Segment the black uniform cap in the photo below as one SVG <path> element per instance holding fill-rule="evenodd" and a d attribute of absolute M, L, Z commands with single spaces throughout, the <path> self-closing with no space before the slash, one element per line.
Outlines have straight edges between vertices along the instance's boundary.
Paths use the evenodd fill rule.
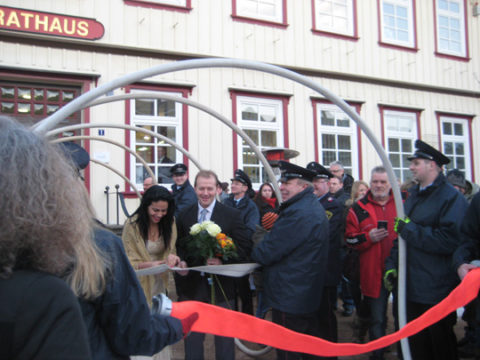
<path fill-rule="evenodd" d="M 234 177 L 230 180 L 232 181 L 236 180 L 247 186 L 250 190 L 252 187 L 252 183 L 249 177 L 245 172 L 240 169 L 237 169 L 234 174 Z"/>
<path fill-rule="evenodd" d="M 279 161 L 279 165 L 281 172 L 281 176 L 280 181 L 287 181 L 296 178 L 305 180 L 311 182 L 315 178 L 317 174 L 316 172 L 299 166 L 285 161 Z"/>
<path fill-rule="evenodd" d="M 407 159 L 411 160 L 419 158 L 431 160 L 436 162 L 440 166 L 450 163 L 450 159 L 434 148 L 421 140 L 417 139 L 415 143 L 416 150 L 412 156 Z"/>
<path fill-rule="evenodd" d="M 170 169 L 170 173 L 173 175 L 182 175 L 186 173 L 187 171 L 187 166 L 182 163 L 180 163 L 173 165 Z"/>
<path fill-rule="evenodd" d="M 323 166 L 316 162 L 312 161 L 313 162 L 308 163 L 306 168 L 317 173 L 316 178 L 322 178 L 329 179 L 334 177 L 334 175 L 328 170 Z"/>
<path fill-rule="evenodd" d="M 86 168 L 90 161 L 90 157 L 87 151 L 81 146 L 73 142 L 64 142 L 60 144 L 61 148 L 67 158 L 70 158 L 78 170 L 82 170 Z"/>

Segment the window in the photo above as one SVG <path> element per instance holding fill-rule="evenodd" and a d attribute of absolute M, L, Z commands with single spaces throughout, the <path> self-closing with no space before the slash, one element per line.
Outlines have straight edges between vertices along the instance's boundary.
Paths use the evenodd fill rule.
<path fill-rule="evenodd" d="M 381 43 L 385 43 L 398 46 L 408 47 L 412 48 L 416 46 L 415 42 L 414 27 L 414 0 L 380 0 L 380 6 L 381 38 Z"/>
<path fill-rule="evenodd" d="M 29 125 L 37 122 L 52 114 L 61 107 L 80 95 L 81 89 L 78 87 L 59 86 L 51 84 L 41 84 L 1 81 L 0 84 L 0 113 L 15 118 L 19 121 Z M 66 119 L 59 123 L 59 127 L 80 123 L 80 112 L 76 112 Z"/>
<path fill-rule="evenodd" d="M 131 125 L 140 127 L 153 132 L 164 136 L 174 141 L 178 144 L 182 146 L 183 122 L 183 104 L 169 100 L 155 99 L 136 99 L 131 101 L 130 112 Z M 162 140 L 144 133 L 130 131 L 130 147 L 145 160 L 157 178 L 159 183 L 172 183 L 170 175 L 170 168 L 174 163 L 183 162 L 182 153 L 178 151 L 164 140 Z M 142 188 L 144 179 L 149 176 L 141 162 L 140 162 L 132 155 L 130 158 L 130 177 L 137 187 Z M 182 92 L 157 92 L 160 93 L 182 96 Z M 130 92 L 143 92 L 135 89 Z"/>
<path fill-rule="evenodd" d="M 395 174 L 397 178 L 403 182 L 411 177 L 411 173 L 409 169 L 410 162 L 408 159 L 414 151 L 414 143 L 417 138 L 417 119 L 418 113 L 416 112 L 381 109 L 383 118 L 384 140 L 385 148 Z"/>
<path fill-rule="evenodd" d="M 354 0 L 315 0 L 313 3 L 313 8 L 314 30 L 316 31 L 332 33 L 353 37 L 355 35 L 354 16 Z"/>
<path fill-rule="evenodd" d="M 440 124 L 443 153 L 452 161 L 444 167 L 448 170 L 455 168 L 464 173 L 467 179 L 471 179 L 470 140 L 469 134 L 468 119 L 442 115 L 440 117 Z"/>
<path fill-rule="evenodd" d="M 277 147 L 285 147 L 284 136 L 284 115 L 287 104 L 287 98 L 272 98 L 248 96 L 237 96 L 233 93 L 234 109 L 236 108 L 235 121 L 261 150 Z M 244 140 L 237 136 L 237 151 L 238 157 L 237 161 L 238 167 L 244 170 L 250 178 L 255 188 L 258 188 L 264 181 L 269 181 L 266 172 L 255 154 Z"/>
<path fill-rule="evenodd" d="M 318 145 L 318 158 L 320 163 L 327 167 L 334 161 L 339 161 L 343 164 L 346 173 L 358 178 L 358 172 L 359 168 L 358 163 L 359 152 L 357 132 L 357 125 L 338 106 L 328 103 L 315 102 L 316 110 L 316 114 L 317 132 L 316 136 Z"/>
<path fill-rule="evenodd" d="M 463 57 L 467 57 L 466 40 L 466 18 L 463 0 L 436 0 L 435 4 L 436 16 L 436 42 L 437 52 L 448 55 Z"/>
<path fill-rule="evenodd" d="M 286 12 L 285 6 L 286 0 L 232 0 L 233 17 L 240 17 L 275 23 L 286 24 Z"/>
<path fill-rule="evenodd" d="M 191 11 L 191 0 L 124 0 L 126 5 L 140 6 L 156 8 L 171 10 L 184 11 Z"/>

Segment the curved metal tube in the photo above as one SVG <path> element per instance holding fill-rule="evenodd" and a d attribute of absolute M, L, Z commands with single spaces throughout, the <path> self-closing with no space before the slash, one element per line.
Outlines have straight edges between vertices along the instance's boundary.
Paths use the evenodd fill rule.
<path fill-rule="evenodd" d="M 169 100 L 182 103 L 198 109 L 218 119 L 233 130 L 249 145 L 263 165 L 274 188 L 276 195 L 281 203 L 281 195 L 275 175 L 272 168 L 263 154 L 258 148 L 258 147 L 244 131 L 234 123 L 221 114 L 206 106 L 195 101 L 181 97 L 165 94 L 153 93 L 147 92 L 149 93 L 132 93 L 105 97 L 94 101 L 86 105 L 87 107 L 94 106 L 111 102 L 136 98 L 152 98 Z"/>
<path fill-rule="evenodd" d="M 132 150 L 126 146 L 116 141 L 107 138 L 88 135 L 77 135 L 79 136 L 74 136 L 57 139 L 50 141 L 53 143 L 63 142 L 75 140 L 93 140 L 110 143 L 119 147 L 129 152 L 139 160 L 144 166 L 149 175 L 152 177 L 154 184 L 158 183 L 155 178 L 155 175 L 143 158 L 142 158 L 136 153 Z"/>
<path fill-rule="evenodd" d="M 87 92 L 69 103 L 50 116 L 34 126 L 35 131 L 44 133 L 56 125 L 60 121 L 77 111 L 96 98 L 118 88 L 148 77 L 182 70 L 218 67 L 228 67 L 257 70 L 276 75 L 295 81 L 319 93 L 338 106 L 358 125 L 373 145 L 386 169 L 392 188 L 398 217 L 404 217 L 403 205 L 400 190 L 390 162 L 382 146 L 368 126 L 354 110 L 350 108 L 344 100 L 307 77 L 277 66 L 259 62 L 248 60 L 213 58 L 186 60 L 159 65 L 122 76 Z M 402 328 L 406 323 L 406 246 L 404 241 L 399 235 L 399 322 Z M 402 339 L 401 343 L 403 355 L 405 360 L 411 359 L 409 347 L 407 339 Z"/>
<path fill-rule="evenodd" d="M 99 165 L 103 166 L 118 175 L 128 183 L 133 189 L 137 195 L 140 200 L 141 198 L 141 194 L 133 183 L 121 173 L 117 170 L 109 165 L 102 162 L 98 161 L 94 159 L 90 159 L 90 161 Z"/>
<path fill-rule="evenodd" d="M 46 135 L 48 137 L 56 135 L 64 131 L 68 131 L 89 128 L 118 128 L 135 131 L 142 132 L 155 137 L 159 139 L 167 142 L 192 160 L 193 163 L 201 170 L 202 168 L 197 160 L 186 150 L 181 146 L 176 143 L 170 139 L 162 135 L 143 128 L 128 125 L 118 124 L 98 123 L 93 124 L 80 124 L 67 126 L 49 131 Z"/>

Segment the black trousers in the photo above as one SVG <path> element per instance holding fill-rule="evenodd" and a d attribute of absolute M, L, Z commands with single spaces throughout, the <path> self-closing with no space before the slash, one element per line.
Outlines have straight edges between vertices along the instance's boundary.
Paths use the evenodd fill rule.
<path fill-rule="evenodd" d="M 457 360 L 458 358 L 455 334 L 453 328 L 456 322 L 456 313 L 453 312 L 443 319 L 409 338 L 409 342 L 411 353 L 413 359 L 430 360 Z M 429 304 L 423 304 L 407 301 L 407 317 L 408 323 L 421 315 L 433 306 Z"/>
<path fill-rule="evenodd" d="M 272 320 L 273 322 L 291 330 L 301 333 L 311 335 L 318 337 L 317 322 L 317 312 L 305 314 L 293 314 L 280 311 L 276 309 L 272 309 Z M 277 360 L 297 360 L 304 359 L 309 360 L 316 358 L 311 355 L 285 351 L 277 349 Z"/>
<path fill-rule="evenodd" d="M 320 307 L 317 313 L 318 337 L 322 338 L 331 342 L 338 342 L 337 319 L 335 313 L 335 305 L 337 301 L 337 286 L 327 286 L 323 288 L 323 289 Z M 319 359 L 327 359 L 334 360 L 338 357 L 322 357 Z"/>

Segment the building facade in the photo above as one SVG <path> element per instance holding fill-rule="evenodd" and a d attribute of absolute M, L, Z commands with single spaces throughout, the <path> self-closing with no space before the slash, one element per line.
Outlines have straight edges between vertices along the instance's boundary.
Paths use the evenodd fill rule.
<path fill-rule="evenodd" d="M 214 57 L 255 60 L 281 66 L 306 76 L 344 99 L 367 123 L 385 147 L 398 178 L 403 181 L 409 177 L 407 156 L 412 153 L 414 139 L 420 138 L 439 148 L 453 160 L 450 168 L 460 168 L 469 180 L 476 181 L 480 175 L 479 123 L 480 101 L 480 8 L 473 0 L 124 0 L 25 0 L 20 4 L 14 0 L 1 0 L 0 8 L 0 112 L 30 124 L 37 122 L 81 94 L 126 74 L 173 61 Z M 313 159 L 325 165 L 339 159 L 355 178 L 368 180 L 369 170 L 380 162 L 372 146 L 352 120 L 318 93 L 288 79 L 258 71 L 234 68 L 202 68 L 158 75 L 115 90 L 107 95 L 143 92 L 165 93 L 194 100 L 220 113 L 242 128 L 261 148 L 286 147 L 301 152 L 292 162 L 304 166 Z M 175 101 L 143 98 L 90 107 L 68 117 L 59 126 L 80 123 L 138 125 L 169 138 L 189 151 L 206 168 L 214 169 L 223 181 L 229 181 L 235 168 L 243 168 L 251 177 L 257 188 L 266 178 L 263 168 L 247 145 L 228 127 L 206 113 Z M 63 131 L 63 136 L 87 134 L 120 142 L 141 156 L 164 184 L 170 182 L 168 169 L 173 163 L 184 162 L 190 167 L 190 179 L 198 171 L 191 161 L 168 143 L 144 134 L 101 126 L 87 130 Z M 139 202 L 129 182 L 97 163 L 91 163 L 84 176 L 100 220 L 107 221 L 105 187 L 118 188 L 127 198 L 127 209 L 132 212 Z M 98 140 L 82 141 L 93 159 L 117 169 L 141 189 L 146 172 L 138 160 L 123 148 Z M 111 214 L 107 222 L 116 222 Z"/>

